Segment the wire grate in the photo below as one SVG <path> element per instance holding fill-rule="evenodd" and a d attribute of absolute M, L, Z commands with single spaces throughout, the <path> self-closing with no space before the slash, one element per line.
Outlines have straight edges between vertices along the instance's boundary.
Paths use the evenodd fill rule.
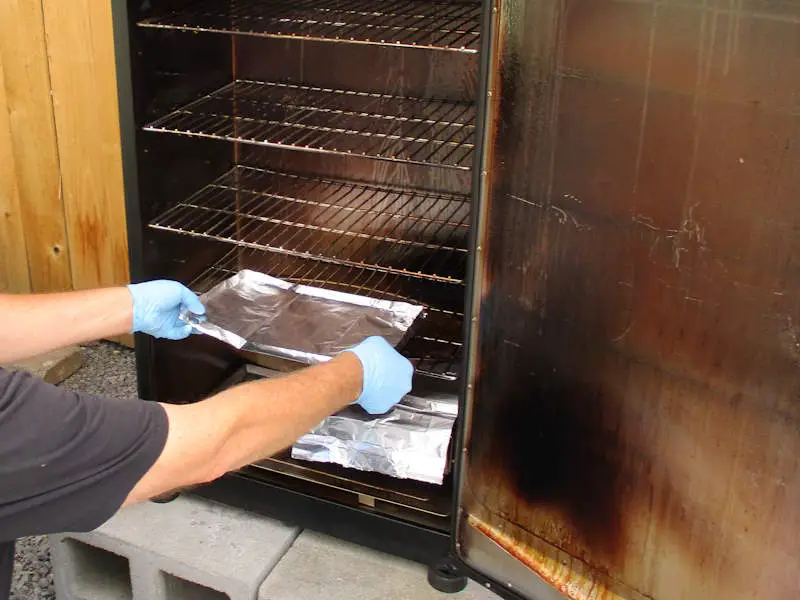
<path fill-rule="evenodd" d="M 289 281 L 386 300 L 403 300 L 424 305 L 429 311 L 415 336 L 405 345 L 404 354 L 415 361 L 417 372 L 438 378 L 452 380 L 458 377 L 461 359 L 464 287 L 456 284 L 420 280 L 361 267 L 338 265 L 317 260 L 292 257 L 252 249 L 234 248 L 215 264 L 208 268 L 192 282 L 191 287 L 200 294 L 245 268 L 256 270 Z"/>
<path fill-rule="evenodd" d="M 352 266 L 417 278 L 452 283 L 463 283 L 468 250 L 469 202 L 466 196 L 405 190 L 338 180 L 314 178 L 240 166 L 236 167 L 150 223 L 153 228 L 226 242 L 246 247 Z"/>
<path fill-rule="evenodd" d="M 479 45 L 480 3 L 462 3 L 424 2 L 412 0 L 398 0 L 380 3 L 369 0 L 230 0 L 226 3 L 212 0 L 202 0 L 169 14 L 140 21 L 139 26 L 199 32 L 209 32 L 298 39 L 409 47 L 477 53 Z"/>
<path fill-rule="evenodd" d="M 354 155 L 414 164 L 469 169 L 472 163 L 476 115 L 474 104 L 412 98 L 376 93 L 356 92 L 282 83 L 237 80 L 180 108 L 144 127 L 148 131 L 172 133 L 252 144 L 343 155 Z"/>

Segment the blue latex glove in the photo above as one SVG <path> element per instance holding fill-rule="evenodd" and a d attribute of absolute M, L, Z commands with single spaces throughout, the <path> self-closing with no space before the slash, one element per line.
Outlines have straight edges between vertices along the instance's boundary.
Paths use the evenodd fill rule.
<path fill-rule="evenodd" d="M 184 308 L 196 314 L 205 314 L 205 308 L 195 294 L 178 282 L 165 280 L 159 280 L 127 286 L 133 298 L 133 332 L 143 332 L 157 338 L 163 338 L 177 340 L 188 337 L 192 331 L 192 326 L 179 319 L 180 312 Z"/>
<path fill-rule="evenodd" d="M 362 364 L 363 370 L 363 383 L 362 392 L 356 402 L 370 414 L 382 414 L 387 412 L 396 404 L 411 390 L 413 368 L 410 362 L 402 356 L 388 343 L 382 337 L 370 337 L 357 346 L 349 350 L 357 356 Z"/>

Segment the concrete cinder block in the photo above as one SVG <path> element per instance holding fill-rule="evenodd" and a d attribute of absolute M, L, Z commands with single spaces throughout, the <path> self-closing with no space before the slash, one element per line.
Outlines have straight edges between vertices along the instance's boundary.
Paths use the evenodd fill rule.
<path fill-rule="evenodd" d="M 54 574 L 56 579 L 57 594 L 59 598 L 67 598 L 71 600 L 128 600 L 132 599 L 132 589 L 129 559 L 123 555 L 90 545 L 74 539 L 64 538 L 57 543 L 52 539 L 52 561 L 59 566 Z M 58 590 L 60 583 L 63 591 Z"/>
<path fill-rule="evenodd" d="M 456 595 L 443 594 L 431 588 L 427 581 L 427 570 L 424 566 L 306 530 L 297 539 L 291 548 L 267 578 L 259 591 L 258 600 L 498 600 L 497 596 L 471 580 L 466 590 Z"/>
<path fill-rule="evenodd" d="M 52 537 L 52 546 L 56 591 L 59 600 L 251 600 L 268 574 L 287 551 L 299 533 L 296 527 L 191 497 L 182 497 L 169 504 L 147 503 L 122 511 L 96 531 L 86 534 L 67 534 Z"/>

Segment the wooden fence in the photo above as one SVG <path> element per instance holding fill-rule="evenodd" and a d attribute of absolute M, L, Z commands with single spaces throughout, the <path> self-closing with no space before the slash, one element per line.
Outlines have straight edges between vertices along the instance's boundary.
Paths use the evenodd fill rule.
<path fill-rule="evenodd" d="M 99 0 L 1 0 L 0 5 L 0 292 L 42 292 L 113 285 L 127 282 L 129 277 L 110 1 Z"/>

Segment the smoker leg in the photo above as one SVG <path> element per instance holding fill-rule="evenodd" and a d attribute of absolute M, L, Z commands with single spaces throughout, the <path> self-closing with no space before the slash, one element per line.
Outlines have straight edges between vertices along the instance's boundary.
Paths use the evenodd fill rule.
<path fill-rule="evenodd" d="M 176 492 L 169 492 L 165 494 L 151 498 L 150 501 L 154 503 L 165 504 L 173 501 L 181 495 L 180 491 Z"/>
<path fill-rule="evenodd" d="M 428 572 L 428 583 L 435 589 L 443 593 L 454 594 L 464 590 L 468 583 L 468 579 L 461 571 L 458 565 L 451 557 L 448 556 L 441 559 L 429 567 Z"/>
<path fill-rule="evenodd" d="M 180 497 L 182 494 L 194 491 L 198 486 L 187 486 L 167 492 L 155 497 L 151 498 L 150 501 L 154 503 L 165 504 L 173 501 Z"/>

